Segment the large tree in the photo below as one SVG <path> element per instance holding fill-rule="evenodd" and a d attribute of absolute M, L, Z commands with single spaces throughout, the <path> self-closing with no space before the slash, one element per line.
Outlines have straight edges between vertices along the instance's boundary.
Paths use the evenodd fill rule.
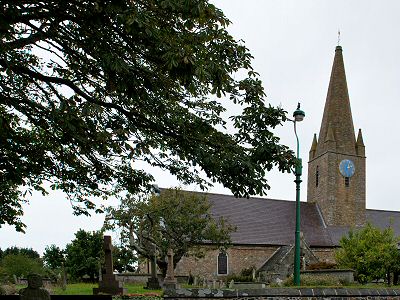
<path fill-rule="evenodd" d="M 341 248 L 336 251 L 336 261 L 340 267 L 352 269 L 356 271 L 356 277 L 359 282 L 364 283 L 374 280 L 378 280 L 384 278 L 393 271 L 398 273 L 399 267 L 399 254 L 397 248 L 398 238 L 395 237 L 392 228 L 387 228 L 383 230 L 375 227 L 368 223 L 364 228 L 356 230 L 351 230 L 348 235 L 341 238 L 340 243 Z"/>
<path fill-rule="evenodd" d="M 0 223 L 14 224 L 17 230 L 23 231 L 21 202 L 35 189 L 47 194 L 43 186 L 43 181 L 49 181 L 51 188 L 65 191 L 75 205 L 76 213 L 88 213 L 87 208 L 95 208 L 93 196 L 108 197 L 122 192 L 137 193 L 149 187 L 152 176 L 134 165 L 140 160 L 169 171 L 184 183 L 197 183 L 204 189 L 213 182 L 220 182 L 237 196 L 264 194 L 269 187 L 264 174 L 275 165 L 282 171 L 288 171 L 294 160 L 293 153 L 270 131 L 286 119 L 284 110 L 266 104 L 264 91 L 257 74 L 251 67 L 252 56 L 242 42 L 234 40 L 225 29 L 229 21 L 220 10 L 206 0 L 72 0 L 26 1 L 2 0 L 0 6 L 0 193 L 1 200 Z M 237 104 L 240 114 L 224 115 L 226 107 Z"/>
<path fill-rule="evenodd" d="M 43 263 L 44 261 L 45 266 L 52 270 L 61 269 L 65 261 L 65 251 L 56 246 L 56 245 L 53 244 L 49 246 L 46 246 L 45 250 L 43 254 Z"/>
<path fill-rule="evenodd" d="M 226 248 L 230 242 L 230 233 L 236 229 L 223 218 L 213 217 L 210 211 L 211 205 L 205 195 L 183 191 L 179 189 L 168 189 L 162 191 L 160 195 L 155 194 L 148 198 L 141 199 L 137 197 L 124 199 L 118 208 L 108 208 L 108 213 L 106 218 L 105 229 L 119 229 L 121 234 L 121 240 L 139 255 L 152 261 L 155 255 L 158 267 L 165 277 L 168 265 L 166 257 L 169 249 L 173 249 L 174 257 L 174 268 L 183 256 L 191 255 L 197 257 L 203 257 L 206 247 L 214 247 Z"/>
<path fill-rule="evenodd" d="M 98 277 L 100 265 L 103 257 L 103 233 L 100 231 L 89 232 L 81 229 L 75 233 L 75 239 L 71 241 L 71 243 L 67 244 L 65 250 L 66 270 L 71 277 L 75 279 L 82 279 L 86 275 L 93 281 Z"/>
<path fill-rule="evenodd" d="M 19 247 L 14 246 L 6 248 L 2 253 L 3 258 L 4 256 L 12 254 L 13 255 L 23 255 L 33 259 L 39 259 L 40 257 L 39 253 L 31 248 L 28 248 L 20 247 Z"/>
<path fill-rule="evenodd" d="M 0 262 L 0 268 L 2 274 L 6 275 L 7 279 L 11 281 L 14 275 L 18 277 L 28 276 L 31 273 L 35 273 L 44 274 L 45 272 L 42 261 L 38 258 L 33 258 L 27 255 L 19 253 L 20 254 L 8 254 L 3 257 Z"/>

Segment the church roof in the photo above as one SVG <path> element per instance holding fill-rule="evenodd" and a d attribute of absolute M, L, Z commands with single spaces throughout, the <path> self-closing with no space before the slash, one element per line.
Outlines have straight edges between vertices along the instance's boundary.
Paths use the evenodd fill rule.
<path fill-rule="evenodd" d="M 209 200 L 212 204 L 212 214 L 216 217 L 222 216 L 226 218 L 230 224 L 234 225 L 238 228 L 231 236 L 233 244 L 272 245 L 288 245 L 294 243 L 295 220 L 295 202 L 291 201 L 277 200 L 261 198 L 236 198 L 233 196 L 218 194 L 207 194 Z M 301 202 L 301 227 L 305 238 L 310 246 L 331 246 L 332 244 L 329 233 L 324 226 L 315 203 L 311 203 Z"/>
<path fill-rule="evenodd" d="M 260 198 L 236 198 L 230 195 L 216 194 L 211 193 L 207 195 L 212 205 L 212 214 L 216 217 L 223 216 L 233 225 L 237 227 L 237 231 L 231 234 L 232 243 L 238 245 L 290 245 L 294 243 L 295 220 L 295 202 L 291 201 Z M 312 247 L 334 247 L 339 246 L 339 239 L 350 230 L 350 227 L 326 226 L 316 203 L 301 202 L 301 230 L 308 245 Z M 376 210 L 366 209 L 366 220 L 378 228 L 384 228 L 392 226 L 397 236 L 400 236 L 400 212 Z"/>

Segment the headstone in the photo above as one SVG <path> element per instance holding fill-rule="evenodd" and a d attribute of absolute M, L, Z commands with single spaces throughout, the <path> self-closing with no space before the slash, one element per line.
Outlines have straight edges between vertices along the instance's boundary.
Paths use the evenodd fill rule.
<path fill-rule="evenodd" d="M 194 282 L 193 284 L 196 288 L 198 285 L 198 276 L 195 276 L 194 278 Z"/>
<path fill-rule="evenodd" d="M 43 281 L 41 276 L 37 274 L 31 274 L 27 276 L 28 286 L 27 288 L 24 288 L 19 291 L 19 295 L 21 300 L 50 300 L 50 296 L 49 292 L 45 289 L 41 287 L 43 287 Z"/>
<path fill-rule="evenodd" d="M 232 289 L 234 286 L 234 280 L 232 279 L 229 284 L 229 288 Z"/>
<path fill-rule="evenodd" d="M 93 289 L 93 294 L 97 295 L 97 294 L 101 293 L 115 295 L 121 295 L 126 294 L 126 289 L 122 287 L 122 283 L 115 278 L 117 277 L 113 274 L 113 270 L 112 249 L 113 249 L 111 241 L 111 236 L 104 236 L 104 242 L 103 247 L 105 255 L 105 264 L 104 270 L 102 273 L 102 277 L 100 282 L 99 280 L 99 287 Z"/>
<path fill-rule="evenodd" d="M 61 288 L 64 292 L 66 290 L 67 284 L 67 276 L 65 267 L 63 262 L 62 261 L 62 266 L 61 283 Z"/>
<path fill-rule="evenodd" d="M 16 275 L 14 274 L 13 273 L 13 278 L 14 284 L 18 284 L 18 279 Z"/>
<path fill-rule="evenodd" d="M 225 287 L 225 281 L 224 280 L 220 280 L 220 284 L 219 288 L 222 289 L 226 288 Z"/>
<path fill-rule="evenodd" d="M 173 250 L 171 249 L 169 249 L 167 255 L 168 264 L 166 278 L 165 276 L 164 283 L 164 288 L 167 289 L 177 289 L 177 281 L 175 277 L 174 278 L 174 273 L 173 254 Z"/>
<path fill-rule="evenodd" d="M 217 288 L 216 284 L 216 280 L 214 279 L 213 278 L 212 284 L 212 288 L 215 289 Z"/>
<path fill-rule="evenodd" d="M 156 249 L 155 244 L 154 247 L 153 259 L 151 262 L 151 277 L 148 278 L 146 287 L 145 287 L 146 289 L 155 290 L 161 289 L 161 288 L 157 274 Z"/>

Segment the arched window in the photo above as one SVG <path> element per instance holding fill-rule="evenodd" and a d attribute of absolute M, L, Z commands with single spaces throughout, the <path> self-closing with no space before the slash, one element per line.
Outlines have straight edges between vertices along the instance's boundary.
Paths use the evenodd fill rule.
<path fill-rule="evenodd" d="M 228 273 L 228 257 L 226 253 L 227 252 L 221 252 L 218 254 L 217 265 L 217 274 L 220 275 L 227 275 Z"/>
<path fill-rule="evenodd" d="M 315 180 L 316 184 L 316 187 L 318 187 L 319 183 L 319 166 L 317 166 L 316 169 L 316 182 Z"/>

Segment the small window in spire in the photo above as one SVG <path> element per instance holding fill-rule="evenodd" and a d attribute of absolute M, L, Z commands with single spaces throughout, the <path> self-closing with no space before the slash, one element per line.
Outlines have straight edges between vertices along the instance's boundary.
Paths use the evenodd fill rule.
<path fill-rule="evenodd" d="M 316 169 L 316 187 L 318 187 L 319 183 L 319 166 L 317 166 Z"/>
<path fill-rule="evenodd" d="M 349 187 L 350 182 L 350 178 L 349 177 L 345 177 L 345 187 Z"/>

